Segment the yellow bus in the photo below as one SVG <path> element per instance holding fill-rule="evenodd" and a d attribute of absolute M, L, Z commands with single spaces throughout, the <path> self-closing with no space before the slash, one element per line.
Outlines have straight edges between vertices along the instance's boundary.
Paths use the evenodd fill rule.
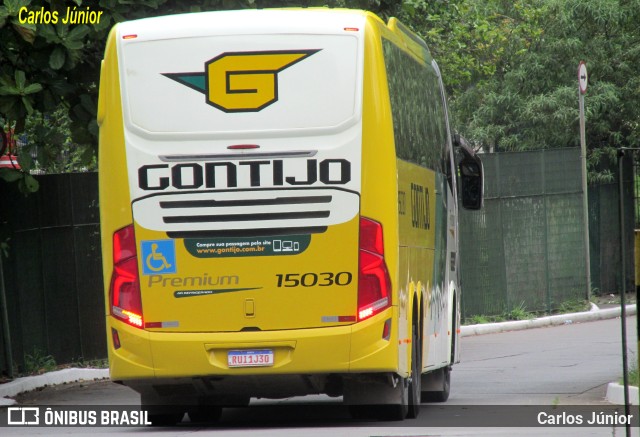
<path fill-rule="evenodd" d="M 480 208 L 482 201 L 482 169 L 480 160 L 451 136 L 440 70 L 423 41 L 393 18 L 386 24 L 370 12 L 324 9 L 209 12 L 151 18 L 117 24 L 109 35 L 101 72 L 98 120 L 100 126 L 99 175 L 106 320 L 111 379 L 137 390 L 154 423 L 176 423 L 187 412 L 191 421 L 214 420 L 224 406 L 248 404 L 251 398 L 275 398 L 319 394 L 342 398 L 356 416 L 374 414 L 391 419 L 417 416 L 421 400 L 444 401 L 448 397 L 451 365 L 458 361 L 460 298 L 457 218 L 459 190 L 468 208 Z"/>

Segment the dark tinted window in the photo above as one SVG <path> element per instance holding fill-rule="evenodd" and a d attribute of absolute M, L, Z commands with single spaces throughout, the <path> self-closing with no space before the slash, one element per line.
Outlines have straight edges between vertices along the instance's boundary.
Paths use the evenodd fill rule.
<path fill-rule="evenodd" d="M 395 144 L 397 157 L 433 170 L 442 171 L 442 166 L 447 140 L 445 118 L 442 99 L 437 75 L 431 64 L 423 64 L 387 40 L 383 40 L 383 46 L 393 118 Z"/>

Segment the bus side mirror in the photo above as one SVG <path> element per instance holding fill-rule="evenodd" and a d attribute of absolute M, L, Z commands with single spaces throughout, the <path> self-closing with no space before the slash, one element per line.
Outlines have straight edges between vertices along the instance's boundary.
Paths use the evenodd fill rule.
<path fill-rule="evenodd" d="M 481 160 L 473 150 L 467 144 L 465 139 L 455 134 L 454 141 L 454 145 L 460 185 L 460 194 L 463 208 L 471 210 L 478 210 L 482 208 L 483 200 L 483 168 Z"/>

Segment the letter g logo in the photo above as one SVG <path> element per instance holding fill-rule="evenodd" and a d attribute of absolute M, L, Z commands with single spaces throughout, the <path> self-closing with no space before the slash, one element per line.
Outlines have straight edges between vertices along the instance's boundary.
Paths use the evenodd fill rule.
<path fill-rule="evenodd" d="M 320 49 L 308 50 L 265 51 L 255 52 L 229 52 L 221 54 L 205 63 L 205 73 L 163 73 L 163 75 L 195 90 L 205 94 L 207 103 L 225 112 L 257 112 L 269 106 L 278 100 L 278 73 L 312 55 L 317 53 Z"/>
<path fill-rule="evenodd" d="M 318 50 L 308 50 L 306 51 L 286 51 L 231 53 L 222 54 L 206 63 L 207 97 L 208 103 L 226 112 L 249 112 L 258 111 L 270 105 L 278 100 L 278 81 L 277 74 L 287 68 L 315 53 Z"/>

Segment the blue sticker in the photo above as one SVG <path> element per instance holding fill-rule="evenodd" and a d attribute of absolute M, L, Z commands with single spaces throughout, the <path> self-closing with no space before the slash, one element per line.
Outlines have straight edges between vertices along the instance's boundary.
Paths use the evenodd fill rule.
<path fill-rule="evenodd" d="M 174 240 L 157 240 L 141 241 L 142 262 L 144 275 L 163 274 L 175 274 L 177 270 L 176 267 L 175 244 Z"/>

